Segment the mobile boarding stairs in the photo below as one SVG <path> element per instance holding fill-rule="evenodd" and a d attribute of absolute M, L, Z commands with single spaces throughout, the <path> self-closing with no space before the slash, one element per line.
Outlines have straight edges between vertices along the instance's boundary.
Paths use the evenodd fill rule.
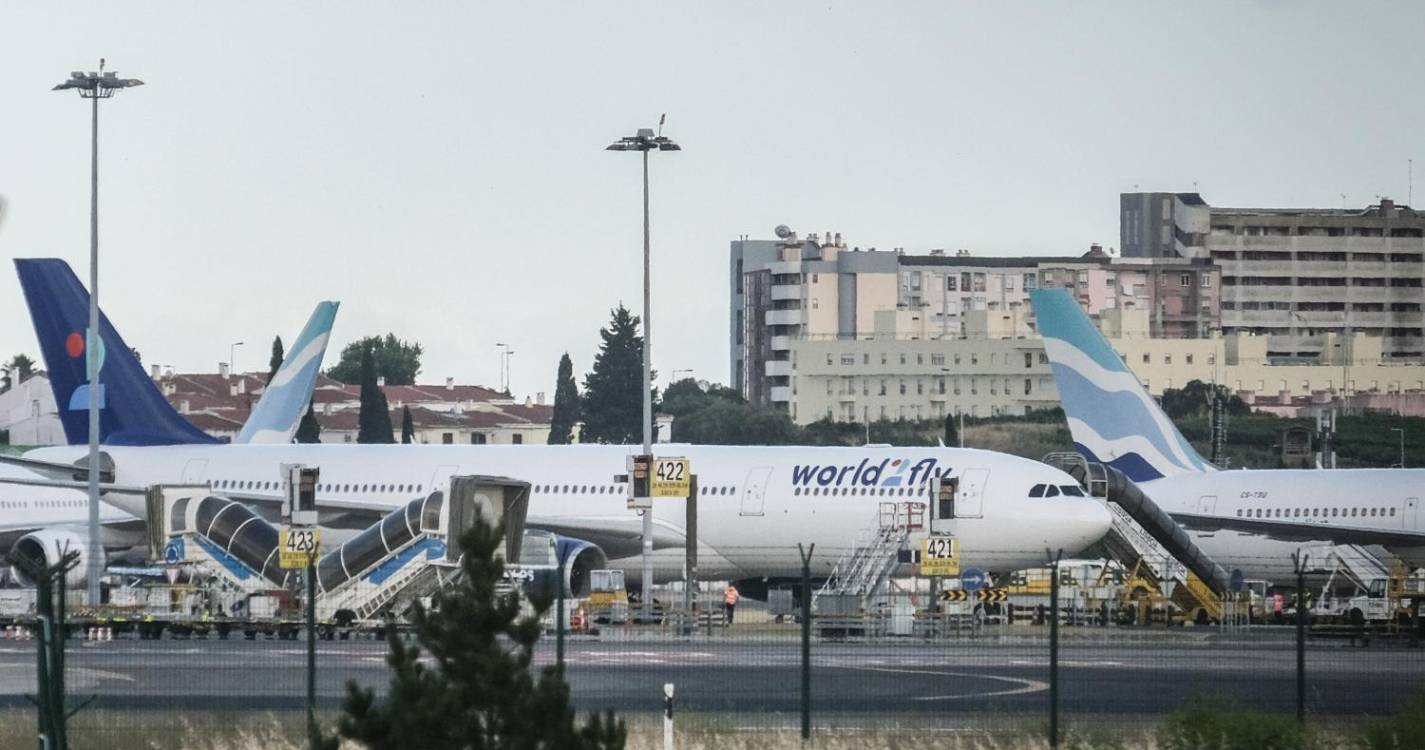
<path fill-rule="evenodd" d="M 460 572 L 459 538 L 482 516 L 490 525 L 505 521 L 504 560 L 519 560 L 529 499 L 529 483 L 501 477 L 452 476 L 447 487 L 433 491 L 387 513 L 380 520 L 316 559 L 316 617 L 364 621 L 403 612 L 416 600 L 430 595 Z M 280 529 L 240 502 L 213 493 L 205 486 L 157 485 L 149 489 L 147 500 L 150 556 L 168 568 L 186 569 L 194 581 L 215 577 L 231 589 L 246 594 L 264 594 L 279 590 L 297 591 L 301 571 L 281 568 L 279 550 Z"/>

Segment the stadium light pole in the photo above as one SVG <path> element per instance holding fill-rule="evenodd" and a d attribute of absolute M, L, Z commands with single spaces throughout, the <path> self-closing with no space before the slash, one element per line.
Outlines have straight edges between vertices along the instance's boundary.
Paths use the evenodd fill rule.
<path fill-rule="evenodd" d="M 634 135 L 624 137 L 606 147 L 607 151 L 631 151 L 642 152 L 643 202 L 643 261 L 642 432 L 642 455 L 651 455 L 652 431 L 651 376 L 651 325 L 649 198 L 648 156 L 650 151 L 681 151 L 681 146 L 661 134 L 661 127 L 667 115 L 660 117 L 660 133 L 648 128 L 640 128 Z M 642 527 L 642 605 L 644 622 L 650 621 L 652 612 L 652 559 L 653 545 L 652 508 L 643 510 Z"/>
<path fill-rule="evenodd" d="M 100 389 L 98 377 L 102 352 L 102 336 L 100 331 L 98 297 L 98 104 L 100 99 L 110 98 L 119 89 L 144 85 L 141 80 L 119 78 L 114 71 L 104 71 L 105 60 L 101 58 L 98 72 L 72 72 L 69 79 L 52 88 L 56 91 L 75 89 L 83 99 L 91 99 L 91 181 L 89 322 L 85 345 L 88 392 L 88 538 L 87 594 L 89 606 L 97 606 L 100 602 L 100 578 L 103 568 L 99 524 L 99 475 Z"/>

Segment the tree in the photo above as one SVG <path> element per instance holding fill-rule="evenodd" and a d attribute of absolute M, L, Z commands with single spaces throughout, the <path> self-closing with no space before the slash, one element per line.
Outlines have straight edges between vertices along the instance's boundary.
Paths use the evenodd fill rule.
<path fill-rule="evenodd" d="M 377 383 L 376 369 L 372 350 L 368 347 L 361 356 L 360 401 L 357 442 L 364 444 L 380 443 L 385 444 L 394 443 L 388 403 L 383 391 Z"/>
<path fill-rule="evenodd" d="M 571 442 L 573 427 L 579 421 L 580 413 L 579 393 L 572 372 L 572 362 L 567 352 L 562 355 L 558 365 L 551 423 L 548 444 L 567 444 Z"/>
<path fill-rule="evenodd" d="M 417 645 L 406 645 L 395 629 L 388 630 L 390 686 L 380 703 L 373 692 L 349 681 L 343 714 L 338 721 L 338 735 L 323 739 L 326 750 L 336 750 L 342 737 L 370 750 L 500 748 L 556 748 L 574 750 L 615 750 L 624 746 L 627 730 L 612 713 L 591 715 L 579 726 L 569 702 L 569 689 L 558 666 L 548 665 L 535 673 L 532 667 L 534 650 L 541 633 L 540 618 L 551 604 L 548 595 L 530 599 L 535 613 L 521 617 L 520 593 L 499 591 L 505 565 L 498 552 L 504 540 L 503 527 L 489 527 L 477 513 L 473 528 L 462 537 L 462 575 L 449 587 L 437 593 L 431 610 L 416 603 L 412 620 Z"/>
<path fill-rule="evenodd" d="M 320 442 L 321 426 L 316 417 L 312 401 L 309 401 L 309 407 L 302 419 L 294 436 L 295 442 L 303 444 L 315 444 Z"/>
<path fill-rule="evenodd" d="M 266 381 L 269 385 L 281 366 L 285 356 L 283 344 L 280 336 L 275 336 L 272 346 L 272 351 L 269 363 L 269 372 Z"/>
<path fill-rule="evenodd" d="M 583 425 L 580 441 L 619 444 L 633 444 L 642 441 L 642 355 L 643 339 L 639 332 L 639 319 L 621 305 L 612 312 L 610 326 L 600 330 L 602 342 L 591 372 L 586 375 L 582 403 Z"/>
<path fill-rule="evenodd" d="M 1232 416 L 1250 413 L 1251 409 L 1241 398 L 1231 393 L 1227 387 L 1221 385 L 1215 386 L 1196 379 L 1189 381 L 1182 389 L 1166 388 L 1160 400 L 1162 409 L 1170 418 L 1177 419 L 1192 416 L 1202 416 L 1210 413 L 1214 389 L 1218 397 L 1222 398 L 1226 412 Z"/>
<path fill-rule="evenodd" d="M 415 430 L 411 413 L 408 406 L 403 405 L 402 410 L 402 425 L 401 429 L 402 433 L 401 440 L 401 444 L 414 444 Z"/>
<path fill-rule="evenodd" d="M 388 385 L 413 385 L 420 370 L 420 359 L 423 352 L 420 344 L 397 339 L 392 332 L 384 336 L 370 336 L 349 344 L 343 349 L 338 363 L 327 372 L 328 376 L 340 382 L 348 384 L 358 383 L 362 374 L 361 363 L 363 352 L 369 349 L 374 359 L 377 375 L 384 378 Z"/>
<path fill-rule="evenodd" d="M 959 436 L 957 427 L 955 414 L 947 414 L 944 419 L 944 433 L 943 437 L 944 445 L 950 447 L 954 447 L 959 445 Z"/>

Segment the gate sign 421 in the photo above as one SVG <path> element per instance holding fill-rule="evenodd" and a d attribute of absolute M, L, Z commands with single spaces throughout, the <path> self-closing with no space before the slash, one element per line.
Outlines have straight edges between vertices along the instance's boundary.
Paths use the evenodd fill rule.
<path fill-rule="evenodd" d="M 654 459 L 653 473 L 650 483 L 650 496 L 656 498 L 687 498 L 690 492 L 691 471 L 688 459 L 681 457 L 662 457 Z"/>

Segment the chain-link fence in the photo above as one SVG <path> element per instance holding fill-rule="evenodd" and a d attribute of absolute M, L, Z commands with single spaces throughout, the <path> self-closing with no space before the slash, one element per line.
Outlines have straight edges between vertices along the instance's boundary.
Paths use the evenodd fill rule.
<path fill-rule="evenodd" d="M 1242 581 L 1238 591 L 1200 601 L 1143 572 L 1101 560 L 1063 560 L 1060 564 L 981 581 L 972 576 L 937 580 L 895 577 L 853 602 L 838 600 L 821 578 L 742 581 L 736 594 L 726 582 L 708 581 L 688 597 L 679 582 L 655 589 L 647 623 L 642 601 L 626 594 L 617 573 L 598 573 L 583 596 L 566 598 L 563 634 L 551 606 L 534 667 L 562 663 L 577 711 L 611 709 L 632 720 L 636 738 L 660 740 L 665 684 L 674 686 L 674 722 L 680 736 L 713 733 L 744 737 L 800 734 L 804 717 L 813 736 L 868 735 L 1049 738 L 1052 725 L 1063 737 L 1148 732 L 1195 696 L 1214 697 L 1240 709 L 1293 716 L 1340 731 L 1395 712 L 1425 686 L 1425 660 L 1415 578 L 1397 573 L 1380 586 L 1345 585 L 1332 571 L 1308 570 L 1300 629 L 1295 581 Z M 96 611 L 71 599 L 66 612 L 62 691 L 72 747 L 185 747 L 273 735 L 299 747 L 305 740 L 308 642 L 301 588 L 240 598 L 216 581 L 168 582 L 132 574 L 107 591 L 110 604 Z M 411 604 L 396 598 L 374 619 L 343 612 L 317 620 L 315 699 L 319 722 L 329 728 L 351 681 L 384 695 L 389 681 L 387 632 L 414 638 L 397 609 Z M 39 650 L 55 614 L 38 607 L 35 589 L 0 589 L 5 615 L 0 704 L 4 705 L 0 747 L 30 746 L 42 718 L 32 703 L 55 657 Z M 1225 567 L 1251 572 L 1267 558 L 1220 560 Z M 799 550 L 791 545 L 780 553 L 799 563 Z M 804 619 L 807 590 L 813 615 Z"/>

